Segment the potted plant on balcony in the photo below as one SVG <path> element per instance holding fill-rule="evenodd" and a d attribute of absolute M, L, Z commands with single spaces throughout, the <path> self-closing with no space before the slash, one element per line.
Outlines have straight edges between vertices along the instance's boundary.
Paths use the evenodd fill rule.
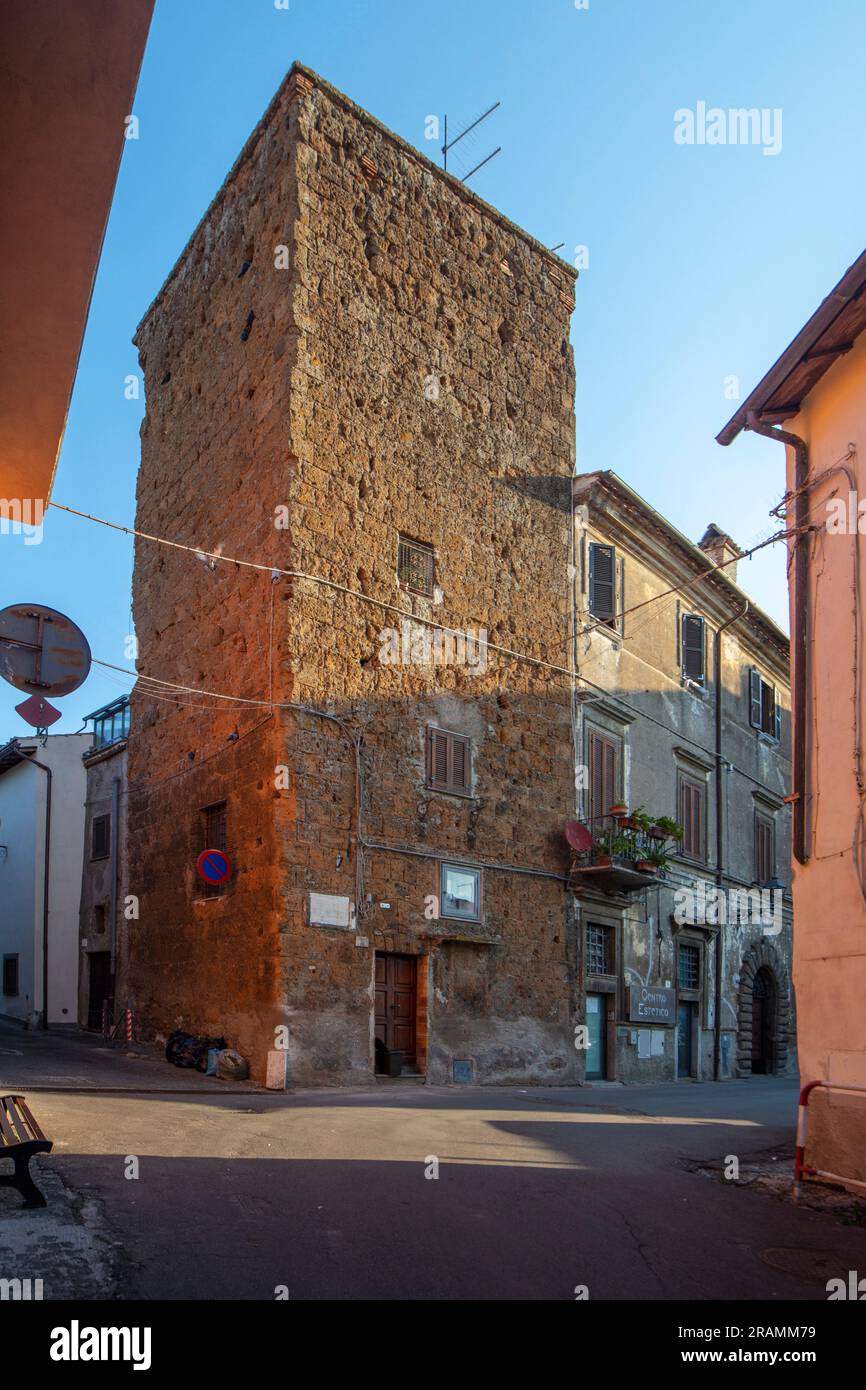
<path fill-rule="evenodd" d="M 609 808 L 608 814 L 615 818 L 619 818 L 628 814 L 628 808 L 626 804 L 618 802 L 613 805 Z"/>
<path fill-rule="evenodd" d="M 683 830 L 681 825 L 674 820 L 668 817 L 663 816 L 655 819 L 653 830 L 658 833 L 655 838 L 679 840 L 682 838 Z"/>

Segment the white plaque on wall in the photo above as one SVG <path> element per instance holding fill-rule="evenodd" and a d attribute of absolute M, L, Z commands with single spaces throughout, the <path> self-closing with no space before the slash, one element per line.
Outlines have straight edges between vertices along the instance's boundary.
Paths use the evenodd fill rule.
<path fill-rule="evenodd" d="M 311 892 L 309 907 L 309 924 L 354 930 L 354 915 L 352 901 L 346 896 L 322 894 Z"/>

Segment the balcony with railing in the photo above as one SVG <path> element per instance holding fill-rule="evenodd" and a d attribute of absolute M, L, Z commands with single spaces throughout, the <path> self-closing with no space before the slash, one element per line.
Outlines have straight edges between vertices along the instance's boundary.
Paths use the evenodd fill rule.
<path fill-rule="evenodd" d="M 579 822 L 570 822 L 566 829 L 566 836 L 572 852 L 568 886 L 573 892 L 592 887 L 607 893 L 633 893 L 643 891 L 659 881 L 682 834 L 681 827 L 667 817 L 651 817 L 641 807 L 630 813 L 625 806 L 613 806 L 606 815 Z"/>

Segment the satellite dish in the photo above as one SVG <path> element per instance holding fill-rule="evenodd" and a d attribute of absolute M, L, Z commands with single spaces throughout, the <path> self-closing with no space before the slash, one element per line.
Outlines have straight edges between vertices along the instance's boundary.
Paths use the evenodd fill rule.
<path fill-rule="evenodd" d="M 592 847 L 592 836 L 588 827 L 583 823 L 576 821 L 569 821 L 565 827 L 565 836 L 569 844 L 575 851 L 583 853 L 588 852 Z"/>
<path fill-rule="evenodd" d="M 56 610 L 37 604 L 19 604 L 0 610 L 0 676 L 15 687 L 30 695 L 59 697 L 69 694 L 81 686 L 88 676 L 91 665 L 91 651 L 83 632 L 67 617 Z"/>

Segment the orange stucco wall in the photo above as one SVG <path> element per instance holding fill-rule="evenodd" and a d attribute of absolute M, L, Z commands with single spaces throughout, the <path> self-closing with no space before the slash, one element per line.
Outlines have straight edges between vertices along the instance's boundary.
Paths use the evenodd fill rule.
<path fill-rule="evenodd" d="M 808 780 L 807 821 L 809 836 L 809 862 L 796 866 L 794 881 L 795 931 L 794 978 L 798 1009 L 799 1052 L 802 1082 L 818 1079 L 866 1087 L 866 703 L 866 534 L 830 531 L 826 523 L 836 515 L 827 507 L 832 498 L 847 502 L 851 482 L 839 465 L 850 471 L 858 497 L 864 500 L 862 527 L 866 533 L 866 333 L 849 354 L 839 359 L 808 395 L 800 414 L 784 426 L 807 441 L 813 485 L 808 492 L 810 521 L 818 528 L 810 541 L 809 601 Z M 866 1097 L 819 1091 L 812 1095 L 807 1161 L 813 1166 L 866 1182 Z M 794 454 L 788 449 L 788 488 L 794 487 Z M 799 619 L 793 586 L 791 598 L 792 634 Z M 857 765 L 862 759 L 863 770 L 859 787 Z M 854 583 L 859 550 L 859 583 Z"/>

